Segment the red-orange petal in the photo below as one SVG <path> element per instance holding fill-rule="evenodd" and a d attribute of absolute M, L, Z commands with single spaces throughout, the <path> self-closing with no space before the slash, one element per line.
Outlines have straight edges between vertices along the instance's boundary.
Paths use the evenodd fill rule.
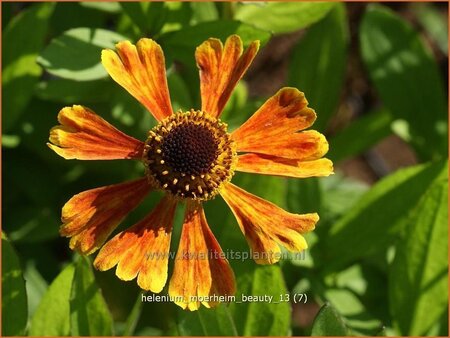
<path fill-rule="evenodd" d="M 117 54 L 111 50 L 102 50 L 102 64 L 113 79 L 124 88 L 151 112 L 155 118 L 159 121 L 171 115 L 172 111 L 166 76 L 165 61 L 163 52 L 159 44 L 150 39 L 141 38 L 135 46 L 128 41 L 123 41 L 116 44 Z"/>
<path fill-rule="evenodd" d="M 51 129 L 48 146 L 59 155 L 66 159 L 97 160 L 128 159 L 141 159 L 144 143 L 125 134 L 114 127 L 99 116 L 87 108 L 76 104 L 72 107 L 66 107 L 61 110 L 58 115 L 58 120 L 61 125 L 56 126 Z"/>
<path fill-rule="evenodd" d="M 279 176 L 300 178 L 330 176 L 333 172 L 333 163 L 328 159 L 324 158 L 308 161 L 301 161 L 293 159 L 289 159 L 273 156 L 250 153 L 238 156 L 238 162 L 235 170 L 243 172 Z"/>
<path fill-rule="evenodd" d="M 221 296 L 235 295 L 235 282 L 233 272 L 219 244 L 208 226 L 202 206 L 198 203 L 190 200 L 187 204 L 184 222 L 178 250 L 175 261 L 174 271 L 169 284 L 169 295 L 175 299 L 175 303 L 184 309 L 188 309 L 192 311 L 197 310 L 201 304 L 209 308 L 218 304 Z"/>
<path fill-rule="evenodd" d="M 104 245 L 94 261 L 94 265 L 98 270 L 103 271 L 110 269 L 117 265 L 116 274 L 120 279 L 129 281 L 138 276 L 138 284 L 142 289 L 151 291 L 157 293 L 161 292 L 166 283 L 167 279 L 170 244 L 174 215 L 177 202 L 168 197 L 164 197 L 151 213 L 145 218 L 128 229 L 118 234 Z"/>
<path fill-rule="evenodd" d="M 259 48 L 259 41 L 253 41 L 244 52 L 241 38 L 236 35 L 231 35 L 226 41 L 224 47 L 219 39 L 211 38 L 202 43 L 196 50 L 195 57 L 200 73 L 200 84 L 202 103 L 202 110 L 213 117 L 219 117 L 225 106 L 235 86 L 242 77 L 252 62 Z"/>
<path fill-rule="evenodd" d="M 307 248 L 307 244 L 302 234 L 313 230 L 319 218 L 316 213 L 299 215 L 290 213 L 265 200 L 247 192 L 240 188 L 230 183 L 224 185 L 221 191 L 222 196 L 231 209 L 252 250 L 252 255 L 256 262 L 260 264 L 271 264 L 277 262 L 280 258 L 280 250 L 277 244 L 281 244 L 289 250 L 298 252 Z"/>
<path fill-rule="evenodd" d="M 253 144 L 257 145 L 266 144 L 270 147 L 270 145 L 281 137 L 284 138 L 298 131 L 308 128 L 314 123 L 316 116 L 314 110 L 308 107 L 308 103 L 303 93 L 295 88 L 286 87 L 281 89 L 273 96 L 266 101 L 248 120 L 232 133 L 232 138 L 236 141 L 238 151 L 243 151 L 247 148 L 251 148 Z"/>
<path fill-rule="evenodd" d="M 238 144 L 238 151 L 245 152 L 249 152 L 276 156 L 301 161 L 315 160 L 322 157 L 328 152 L 329 146 L 327 141 L 324 135 L 314 130 L 305 131 L 289 134 L 280 135 L 273 138 L 247 139 L 241 140 Z"/>
<path fill-rule="evenodd" d="M 62 210 L 62 220 L 63 224 L 60 229 L 60 235 L 67 237 L 71 237 L 70 244 L 71 249 L 76 250 L 83 254 L 91 254 L 100 248 L 111 233 L 132 209 L 133 210 L 148 193 L 151 189 L 146 177 L 125 183 L 106 186 L 85 191 L 74 196 L 65 204 Z"/>

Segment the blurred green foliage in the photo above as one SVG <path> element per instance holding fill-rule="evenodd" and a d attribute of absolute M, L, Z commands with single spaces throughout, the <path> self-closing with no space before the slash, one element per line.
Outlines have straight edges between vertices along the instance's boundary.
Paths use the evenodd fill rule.
<path fill-rule="evenodd" d="M 441 70 L 448 54 L 447 7 L 430 3 L 394 5 L 311 2 L 241 3 L 213 2 L 83 2 L 38 3 L 2 2 L 3 49 L 2 152 L 3 159 L 2 308 L 3 335 L 59 336 L 70 335 L 316 335 L 448 335 L 448 227 L 448 144 L 446 73 Z M 234 183 L 295 213 L 317 212 L 322 216 L 315 232 L 306 235 L 309 246 L 305 259 L 287 259 L 274 266 L 259 266 L 252 261 L 230 261 L 237 280 L 237 295 L 290 295 L 291 302 L 235 303 L 189 313 L 170 303 L 143 303 L 137 285 L 118 280 L 112 271 L 101 273 L 93 271 L 90 259 L 73 254 L 58 233 L 61 206 L 73 195 L 86 189 L 128 180 L 143 175 L 143 165 L 129 161 L 100 162 L 64 161 L 46 147 L 50 127 L 57 125 L 56 115 L 64 105 L 85 104 L 121 130 L 141 140 L 156 122 L 132 97 L 110 79 L 100 63 L 100 51 L 121 40 L 151 37 L 161 44 L 165 53 L 173 108 L 186 110 L 200 106 L 198 73 L 193 55 L 196 46 L 209 37 L 225 38 L 232 33 L 240 34 L 245 44 L 259 38 L 263 48 L 278 38 L 297 36 L 291 53 L 282 56 L 288 68 L 285 84 L 302 89 L 319 117 L 314 127 L 329 136 L 330 154 L 338 169 L 334 177 L 299 180 L 239 174 L 232 179 Z M 368 154 L 373 146 L 392 134 L 400 136 L 417 157 L 417 165 L 390 172 L 372 186 L 341 175 L 341 162 Z M 208 222 L 224 250 L 249 251 L 248 246 L 226 204 L 218 198 L 205 205 Z M 268 96 L 252 92 L 243 80 L 235 90 L 222 116 L 232 130 L 246 120 Z M 372 97 L 362 103 L 362 113 L 336 128 L 351 95 L 349 90 L 355 58 L 362 64 Z M 118 229 L 127 228 L 148 213 L 161 196 L 153 193 Z M 293 295 L 306 294 L 316 320 L 300 325 L 297 315 L 308 317 L 307 305 L 293 303 Z M 178 210 L 171 250 L 176 250 L 181 226 L 182 210 Z M 444 59 L 439 64 L 436 49 Z M 414 25 L 403 15 L 406 10 Z"/>

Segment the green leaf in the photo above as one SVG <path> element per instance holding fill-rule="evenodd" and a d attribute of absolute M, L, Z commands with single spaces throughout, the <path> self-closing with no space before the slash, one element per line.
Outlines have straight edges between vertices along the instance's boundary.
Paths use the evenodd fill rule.
<path fill-rule="evenodd" d="M 306 213 L 315 212 L 319 213 L 320 211 L 322 200 L 322 191 L 321 187 L 317 178 L 310 178 L 302 180 L 293 179 L 289 179 L 289 183 L 287 188 L 288 192 L 287 202 L 288 208 L 291 212 L 298 213 Z"/>
<path fill-rule="evenodd" d="M 244 23 L 238 21 L 228 20 L 219 20 L 221 21 L 207 22 L 203 22 L 191 27 L 176 31 L 167 33 L 161 36 L 159 40 L 162 45 L 171 47 L 172 48 L 187 48 L 190 58 L 194 58 L 193 52 L 197 46 L 209 38 L 212 37 L 220 39 L 224 42 L 227 37 L 233 34 L 236 34 L 240 36 L 245 46 L 256 40 L 260 40 L 262 46 L 270 39 L 271 34 L 265 31 Z"/>
<path fill-rule="evenodd" d="M 246 107 L 249 101 L 248 98 L 248 89 L 246 83 L 243 81 L 238 82 L 231 95 L 221 115 L 221 120 L 226 121 L 229 127 L 240 126 L 248 117 L 245 111 Z M 240 114 L 236 114 L 237 111 Z M 256 111 L 255 109 L 252 113 Z"/>
<path fill-rule="evenodd" d="M 81 103 L 85 104 L 93 102 L 108 102 L 113 95 L 116 87 L 111 80 L 105 79 L 90 81 L 83 81 L 83 82 L 65 79 L 53 79 L 41 82 L 37 85 L 35 93 L 37 97 L 44 100 L 67 103 L 65 104 Z"/>
<path fill-rule="evenodd" d="M 439 70 L 430 50 L 423 42 L 419 36 L 407 22 L 396 15 L 391 10 L 379 5 L 370 5 L 363 18 L 360 29 L 360 39 L 362 56 L 377 90 L 385 106 L 392 114 L 395 119 L 404 119 L 409 125 L 412 143 L 421 159 L 430 159 L 442 157 L 447 155 L 448 128 L 447 107 L 442 84 L 442 80 Z"/>
<path fill-rule="evenodd" d="M 213 309 L 208 309 L 202 308 L 194 312 L 187 312 L 177 308 L 177 318 L 178 316 L 177 325 L 178 335 L 187 336 L 236 336 L 238 335 L 236 327 L 229 308 L 228 306 L 222 304 Z"/>
<path fill-rule="evenodd" d="M 171 72 L 167 78 L 169 90 L 170 94 L 171 92 L 173 110 L 176 111 L 180 110 L 186 111 L 192 108 L 193 106 L 192 100 L 190 96 L 189 89 L 186 83 L 183 79 L 179 74 L 175 72 Z"/>
<path fill-rule="evenodd" d="M 291 307 L 289 302 L 285 301 L 281 301 L 281 297 L 287 298 L 288 294 L 281 269 L 279 265 L 273 266 L 258 266 L 254 267 L 252 272 L 238 277 L 238 298 L 242 295 L 249 296 L 272 296 L 274 300 L 268 301 L 249 302 L 240 304 L 232 304 L 232 308 L 235 318 L 245 318 L 242 336 L 286 336 L 290 334 L 291 318 Z M 252 261 L 251 264 L 257 264 Z"/>
<path fill-rule="evenodd" d="M 58 228 L 59 228 L 58 216 L 52 208 L 46 207 L 40 207 L 36 205 L 28 205 L 26 206 L 21 206 L 12 210 L 10 215 L 5 216 L 7 226 L 10 230 L 10 237 L 13 241 L 22 242 L 34 242 L 43 241 L 55 238 L 59 236 Z"/>
<path fill-rule="evenodd" d="M 192 9 L 192 20 L 194 24 L 197 24 L 201 22 L 217 20 L 219 18 L 219 14 L 215 3 L 213 2 L 191 2 L 190 5 Z"/>
<path fill-rule="evenodd" d="M 80 6 L 88 8 L 90 8 L 109 13 L 116 13 L 120 12 L 121 9 L 119 3 L 115 2 L 96 2 L 91 1 L 87 2 L 79 2 Z"/>
<path fill-rule="evenodd" d="M 331 288 L 326 290 L 324 297 L 331 305 L 335 310 L 345 321 L 345 326 L 347 329 L 347 335 L 370 335 L 377 331 L 381 325 L 381 322 L 372 315 L 368 309 L 366 309 L 366 304 L 362 302 L 360 298 L 353 291 L 346 287 L 341 287 L 337 288 Z"/>
<path fill-rule="evenodd" d="M 192 8 L 188 2 L 164 2 L 168 9 L 168 13 L 166 18 L 166 22 L 161 30 L 162 33 L 166 33 L 172 31 L 183 29 L 189 27 L 192 15 Z"/>
<path fill-rule="evenodd" d="M 112 336 L 112 327 L 113 321 L 111 315 L 99 288 L 96 283 L 89 259 L 81 255 L 77 262 L 71 291 L 70 306 L 71 335 L 76 336 Z"/>
<path fill-rule="evenodd" d="M 2 325 L 2 336 L 24 336 L 28 314 L 27 297 L 25 287 L 25 281 L 19 259 L 13 247 L 2 231 Z"/>
<path fill-rule="evenodd" d="M 318 314 L 314 320 L 312 328 L 311 336 L 348 336 L 348 330 L 342 318 L 334 308 L 328 303 L 324 304 Z"/>
<path fill-rule="evenodd" d="M 412 9 L 415 14 L 417 19 L 424 28 L 431 38 L 436 42 L 440 49 L 443 54 L 448 55 L 448 19 L 444 12 L 441 12 L 437 7 L 435 3 L 420 3 L 419 2 L 411 4 Z"/>
<path fill-rule="evenodd" d="M 448 306 L 448 179 L 437 179 L 423 195 L 416 207 L 409 217 L 404 233 L 397 245 L 395 257 L 390 270 L 389 279 L 391 311 L 395 325 L 400 331 L 400 335 L 427 335 L 428 332 L 444 313 Z"/>
<path fill-rule="evenodd" d="M 344 4 L 336 4 L 323 20 L 321 20 L 309 28 L 306 34 L 303 38 L 294 48 L 290 59 L 288 83 L 304 92 L 308 100 L 310 106 L 316 110 L 317 114 L 317 119 L 314 124 L 314 129 L 320 130 L 324 130 L 333 114 L 336 110 L 340 95 L 345 72 L 348 40 L 348 31 L 346 14 Z"/>
<path fill-rule="evenodd" d="M 98 10 L 98 8 L 92 8 L 96 5 L 86 5 L 87 2 L 79 2 L 57 2 L 54 13 L 51 18 L 49 24 L 50 26 L 51 38 L 61 35 L 64 32 L 70 29 L 78 27 L 97 28 L 102 28 L 110 25 L 111 21 L 115 19 L 111 17 L 111 15 L 105 11 Z M 107 7 L 104 4 L 103 7 Z"/>
<path fill-rule="evenodd" d="M 26 281 L 26 288 L 28 304 L 28 318 L 31 319 L 35 312 L 42 298 L 46 292 L 48 288 L 48 284 L 42 276 L 36 267 L 34 262 L 28 262 L 25 268 L 24 273 L 24 277 Z"/>
<path fill-rule="evenodd" d="M 123 336 L 133 336 L 140 317 L 142 312 L 143 304 L 142 298 L 142 294 L 143 293 L 139 292 L 135 303 L 126 321 Z"/>
<path fill-rule="evenodd" d="M 120 4 L 125 14 L 127 14 L 131 20 L 139 29 L 142 36 L 152 36 L 158 33 L 164 25 L 167 13 L 167 9 L 165 6 L 164 2 L 121 2 Z"/>
<path fill-rule="evenodd" d="M 353 122 L 347 127 L 337 134 L 329 139 L 330 149 L 326 156 L 336 163 L 350 157 L 356 156 L 362 153 L 392 133 L 391 128 L 392 116 L 386 109 L 382 109 L 370 113 L 359 118 Z"/>
<path fill-rule="evenodd" d="M 306 27 L 318 21 L 325 16 L 334 5 L 332 2 L 267 2 L 265 3 L 257 3 L 249 4 L 241 3 L 236 11 L 235 18 L 236 19 L 262 29 L 278 34 L 292 32 Z"/>
<path fill-rule="evenodd" d="M 69 306 L 71 287 L 75 269 L 73 264 L 70 264 L 57 276 L 42 299 L 32 319 L 29 334 L 31 336 L 66 336 L 70 334 L 70 304 Z"/>
<path fill-rule="evenodd" d="M 75 28 L 67 31 L 58 37 L 54 39 L 50 43 L 38 58 L 38 62 L 50 73 L 57 76 L 71 80 L 84 81 L 96 80 L 106 77 L 107 74 L 101 63 L 101 51 L 105 48 L 114 48 L 115 43 L 128 39 L 112 31 L 103 29 L 85 28 Z"/>
<path fill-rule="evenodd" d="M 355 260 L 364 258 L 379 252 L 384 252 L 398 237 L 405 225 L 406 218 L 411 210 L 414 210 L 423 194 L 436 177 L 440 177 L 447 174 L 445 162 L 438 162 L 427 165 L 420 165 L 399 170 L 378 182 L 342 219 L 333 225 L 330 230 L 329 237 L 324 239 L 327 251 L 323 253 L 323 260 L 327 262 L 325 271 L 336 271 Z M 351 250 L 347 249 L 351 244 Z"/>
<path fill-rule="evenodd" d="M 369 187 L 365 184 L 355 179 L 349 178 L 337 173 L 337 174 L 324 178 L 319 178 L 320 188 L 322 197 L 319 212 L 320 210 L 321 223 L 326 221 L 334 223 L 337 219 L 348 213 L 367 191 Z M 321 231 L 319 227 L 316 231 Z M 311 212 L 312 208 L 308 211 Z"/>
<path fill-rule="evenodd" d="M 11 21 L 5 29 L 2 41 L 3 48 L 2 59 L 3 74 L 2 75 L 3 97 L 8 99 L 3 100 L 2 107 L 2 127 L 5 132 L 13 126 L 28 103 L 33 93 L 33 88 L 37 82 L 42 70 L 36 62 L 36 58 L 42 47 L 48 26 L 48 20 L 53 12 L 55 4 L 51 3 L 44 3 L 42 4 L 34 5 L 23 11 L 14 18 Z"/>

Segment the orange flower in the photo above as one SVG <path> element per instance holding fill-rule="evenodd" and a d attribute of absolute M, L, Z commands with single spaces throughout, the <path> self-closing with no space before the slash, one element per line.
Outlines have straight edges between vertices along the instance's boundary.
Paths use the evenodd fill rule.
<path fill-rule="evenodd" d="M 228 37 L 224 45 L 217 39 L 208 39 L 196 49 L 195 57 L 200 73 L 202 108 L 198 110 L 173 112 L 167 85 L 164 56 L 161 47 L 151 39 L 140 39 L 136 46 L 127 41 L 116 44 L 117 51 L 103 50 L 102 62 L 111 77 L 146 107 L 160 123 L 149 132 L 147 140 L 142 142 L 124 134 L 87 108 L 80 106 L 67 107 L 61 110 L 58 116 L 59 125 L 51 129 L 49 147 L 65 159 L 100 160 L 133 159 L 142 161 L 145 167 L 145 177 L 129 182 L 89 190 L 74 196 L 63 206 L 61 235 L 71 238 L 69 246 L 83 254 L 90 254 L 101 248 L 94 262 L 96 268 L 103 271 L 116 266 L 116 275 L 122 280 L 131 280 L 137 277 L 137 283 L 143 289 L 161 293 L 167 281 L 169 252 L 174 214 L 178 203 L 186 202 L 186 209 L 181 238 L 169 287 L 169 294 L 183 309 L 196 310 L 202 304 L 207 307 L 216 306 L 218 297 L 235 294 L 234 275 L 224 254 L 207 223 L 201 203 L 220 195 L 231 208 L 258 264 L 271 264 L 279 260 L 280 244 L 292 251 L 301 251 L 308 247 L 302 234 L 313 230 L 319 218 L 316 213 L 300 215 L 289 213 L 269 202 L 241 189 L 230 182 L 236 171 L 291 177 L 329 176 L 333 171 L 332 161 L 323 158 L 328 149 L 328 143 L 323 135 L 313 130 L 303 131 L 312 125 L 316 117 L 314 110 L 309 107 L 303 93 L 294 88 L 283 88 L 261 106 L 256 113 L 234 132 L 228 133 L 226 124 L 218 119 L 236 85 L 251 63 L 259 48 L 259 42 L 254 40 L 244 52 L 242 40 L 235 35 Z M 166 195 L 148 216 L 130 228 L 119 233 L 104 245 L 106 240 L 128 213 L 132 211 L 149 192 L 162 189 Z"/>

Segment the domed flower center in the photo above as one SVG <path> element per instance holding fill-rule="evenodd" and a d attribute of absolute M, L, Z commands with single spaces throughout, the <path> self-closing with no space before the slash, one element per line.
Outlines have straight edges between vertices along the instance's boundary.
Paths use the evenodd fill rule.
<path fill-rule="evenodd" d="M 212 131 L 203 125 L 197 125 L 192 122 L 176 126 L 163 140 L 161 146 L 163 160 L 176 172 L 180 173 L 184 173 L 188 175 L 196 175 L 205 174 L 209 169 L 212 164 L 217 157 L 218 145 L 218 140 L 215 139 Z"/>
<path fill-rule="evenodd" d="M 182 199 L 208 200 L 215 197 L 223 183 L 231 180 L 236 160 L 236 152 L 232 141 L 228 133 L 226 124 L 199 111 L 191 111 L 189 112 L 179 112 L 167 118 L 149 132 L 149 136 L 145 143 L 145 147 L 143 155 L 143 161 L 146 167 L 146 174 L 151 184 L 170 193 L 177 198 Z"/>

